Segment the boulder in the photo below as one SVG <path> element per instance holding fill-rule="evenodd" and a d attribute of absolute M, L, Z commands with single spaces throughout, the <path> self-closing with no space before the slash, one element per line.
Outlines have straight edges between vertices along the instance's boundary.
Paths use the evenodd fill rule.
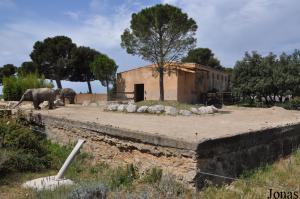
<path fill-rule="evenodd" d="M 49 103 L 47 102 L 49 101 L 45 101 L 41 104 L 40 105 L 41 109 L 45 109 L 48 108 Z"/>
<path fill-rule="evenodd" d="M 127 103 L 130 104 L 135 104 L 134 100 L 131 100 Z"/>
<path fill-rule="evenodd" d="M 189 109 L 191 110 L 190 111 L 194 114 L 199 114 L 199 112 L 197 108 L 193 107 Z"/>
<path fill-rule="evenodd" d="M 108 111 L 117 111 L 119 104 L 109 104 L 107 108 Z"/>
<path fill-rule="evenodd" d="M 162 113 L 165 109 L 166 108 L 162 105 L 152 105 L 154 106 L 150 106 L 147 111 L 150 113 L 154 114 L 158 114 Z"/>
<path fill-rule="evenodd" d="M 127 105 L 126 110 L 129 114 L 130 113 L 136 112 L 137 108 L 137 105 L 133 104 L 129 104 L 130 105 Z"/>
<path fill-rule="evenodd" d="M 57 99 L 54 101 L 54 105 L 57 106 L 64 106 L 64 104 L 61 99 Z"/>
<path fill-rule="evenodd" d="M 138 108 L 137 111 L 139 113 L 143 113 L 147 112 L 148 106 L 142 106 Z"/>
<path fill-rule="evenodd" d="M 165 110 L 164 108 L 166 114 L 169 115 L 173 115 L 173 116 L 177 115 L 178 111 L 175 107 L 169 106 L 165 106 Z"/>
<path fill-rule="evenodd" d="M 82 106 L 88 106 L 90 104 L 90 100 L 84 100 L 82 104 Z"/>
<path fill-rule="evenodd" d="M 192 114 L 192 112 L 188 110 L 180 110 L 179 113 L 180 114 L 184 116 L 191 116 Z"/>
<path fill-rule="evenodd" d="M 213 106 L 209 106 L 203 107 L 198 108 L 200 114 L 211 114 L 219 111 L 218 110 L 218 109 L 212 105 Z"/>
<path fill-rule="evenodd" d="M 117 109 L 117 111 L 122 112 L 126 110 L 127 105 L 124 104 L 120 104 Z"/>

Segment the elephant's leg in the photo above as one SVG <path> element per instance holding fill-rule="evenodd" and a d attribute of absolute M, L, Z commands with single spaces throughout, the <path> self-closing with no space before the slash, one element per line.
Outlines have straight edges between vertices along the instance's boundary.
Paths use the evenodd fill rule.
<path fill-rule="evenodd" d="M 33 103 L 35 109 L 41 109 L 41 107 L 39 107 L 39 102 L 34 100 Z"/>
<path fill-rule="evenodd" d="M 54 105 L 54 101 L 52 99 L 48 101 L 49 107 L 49 109 L 53 109 Z"/>

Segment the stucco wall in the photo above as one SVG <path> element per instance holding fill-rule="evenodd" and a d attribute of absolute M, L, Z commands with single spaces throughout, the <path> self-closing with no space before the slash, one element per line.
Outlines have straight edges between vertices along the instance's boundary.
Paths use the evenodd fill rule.
<path fill-rule="evenodd" d="M 144 84 L 144 99 L 147 100 L 158 100 L 159 98 L 159 77 L 157 72 L 153 72 L 153 68 L 149 67 L 143 67 L 141 68 L 140 68 L 121 73 L 118 74 L 117 85 L 117 92 L 134 92 L 134 85 L 137 84 Z M 165 73 L 164 78 L 165 100 L 177 100 L 177 77 L 176 73 L 171 73 L 170 75 L 166 74 Z M 132 97 L 132 96 L 128 94 L 128 97 Z"/>
<path fill-rule="evenodd" d="M 97 93 L 99 94 L 77 94 L 75 98 L 75 103 L 82 104 L 84 100 L 85 101 L 87 100 L 93 102 L 102 101 L 106 101 L 107 99 L 107 95 L 102 93 Z"/>

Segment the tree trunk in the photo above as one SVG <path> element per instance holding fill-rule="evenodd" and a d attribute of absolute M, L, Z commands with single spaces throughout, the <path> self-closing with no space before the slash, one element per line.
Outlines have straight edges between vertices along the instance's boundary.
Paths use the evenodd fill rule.
<path fill-rule="evenodd" d="M 88 93 L 92 94 L 92 90 L 91 85 L 89 80 L 87 80 L 88 88 Z"/>
<path fill-rule="evenodd" d="M 106 80 L 107 90 L 107 101 L 111 100 L 110 99 L 109 86 L 109 82 L 110 81 Z"/>
<path fill-rule="evenodd" d="M 160 92 L 160 96 L 159 100 L 162 101 L 164 101 L 164 76 L 163 69 L 163 65 L 162 65 L 160 66 L 159 67 L 159 82 Z"/>
<path fill-rule="evenodd" d="M 58 89 L 62 89 L 62 87 L 61 80 L 57 79 L 54 81 L 56 81 L 57 87 Z"/>

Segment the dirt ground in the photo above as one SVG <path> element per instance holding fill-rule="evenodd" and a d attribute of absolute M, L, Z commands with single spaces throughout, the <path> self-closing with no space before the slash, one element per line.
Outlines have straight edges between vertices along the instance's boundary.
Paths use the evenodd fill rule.
<path fill-rule="evenodd" d="M 229 136 L 261 129 L 292 124 L 300 122 L 300 111 L 290 111 L 279 107 L 265 108 L 248 108 L 232 106 L 224 106 L 219 113 L 204 115 L 182 116 L 177 116 L 157 115 L 133 113 L 107 112 L 103 110 L 103 107 L 84 107 L 80 105 L 68 105 L 65 107 L 61 107 L 54 110 L 42 110 L 34 111 L 46 115 L 60 117 L 83 122 L 85 121 L 98 123 L 104 125 L 110 125 L 115 127 L 137 131 L 141 131 L 146 133 L 166 136 L 174 139 L 183 140 L 189 142 L 196 143 L 204 139 L 209 139 Z"/>

